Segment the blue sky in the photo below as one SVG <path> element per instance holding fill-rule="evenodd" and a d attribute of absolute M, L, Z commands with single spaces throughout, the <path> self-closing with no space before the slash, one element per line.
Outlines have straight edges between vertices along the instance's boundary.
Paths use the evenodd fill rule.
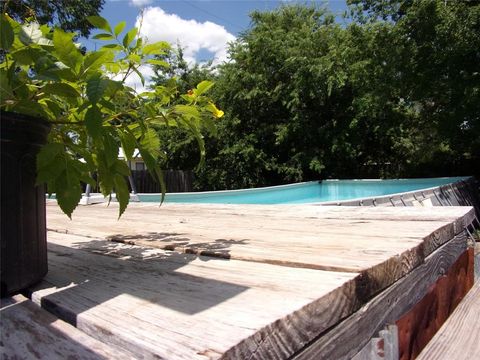
<path fill-rule="evenodd" d="M 280 1 L 272 0 L 255 1 L 251 0 L 116 0 L 106 0 L 101 15 L 114 24 L 124 20 L 127 22 L 127 28 L 135 26 L 142 7 L 144 11 L 144 22 L 142 34 L 152 41 L 165 40 L 175 43 L 175 39 L 180 42 L 182 46 L 187 48 L 186 55 L 190 61 L 204 61 L 216 57 L 218 62 L 225 60 L 225 47 L 227 42 L 237 37 L 239 33 L 249 28 L 250 22 L 249 13 L 255 10 L 266 11 L 274 9 L 283 4 L 297 2 L 293 0 Z M 302 3 L 309 3 L 324 4 L 334 13 L 340 15 L 346 9 L 345 0 L 326 0 L 324 1 L 298 1 Z M 95 48 L 95 42 L 89 39 L 86 44 L 88 48 Z"/>

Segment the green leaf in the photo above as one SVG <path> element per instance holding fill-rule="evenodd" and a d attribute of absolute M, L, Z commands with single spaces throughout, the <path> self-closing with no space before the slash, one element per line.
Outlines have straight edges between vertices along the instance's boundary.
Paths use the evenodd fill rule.
<path fill-rule="evenodd" d="M 127 160 L 132 160 L 134 153 L 136 144 L 136 140 L 134 136 L 131 132 L 127 131 L 121 131 L 123 132 L 119 132 L 119 137 L 122 145 L 123 151 Z"/>
<path fill-rule="evenodd" d="M 41 49 L 29 47 L 25 47 L 15 51 L 11 52 L 11 55 L 14 60 L 17 61 L 18 65 L 29 65 L 37 61 L 43 56 L 45 55 L 45 52 Z"/>
<path fill-rule="evenodd" d="M 135 63 L 140 64 L 141 61 L 141 57 L 137 54 L 136 54 L 133 53 L 128 55 L 127 59 Z"/>
<path fill-rule="evenodd" d="M 105 70 L 113 74 L 118 74 L 122 69 L 121 65 L 117 64 L 119 63 L 112 62 L 112 63 L 105 64 Z"/>
<path fill-rule="evenodd" d="M 58 204 L 64 213 L 71 219 L 72 212 L 78 204 L 82 196 L 82 190 L 80 184 L 80 180 L 77 173 L 76 169 L 72 166 L 67 166 L 65 171 L 64 176 L 59 176 L 55 182 L 56 197 Z"/>
<path fill-rule="evenodd" d="M 154 129 L 149 128 L 145 133 L 141 139 L 140 144 L 142 148 L 143 149 L 147 151 L 155 158 L 159 157 L 160 147 L 160 141 L 159 137 L 157 133 Z"/>
<path fill-rule="evenodd" d="M 81 174 L 74 165 L 79 160 L 73 160 L 69 154 L 64 151 L 64 144 L 54 143 L 44 146 L 37 157 L 37 184 L 48 183 L 49 192 L 56 191 L 58 203 L 62 210 L 70 217 L 73 210 L 78 203 L 81 197 L 81 193 L 80 180 Z"/>
<path fill-rule="evenodd" d="M 116 132 L 113 130 L 109 131 L 105 131 L 103 135 L 102 141 L 103 149 L 104 149 L 103 153 L 106 164 L 108 168 L 112 167 L 118 159 L 118 150 L 119 148 L 114 136 L 116 136 Z"/>
<path fill-rule="evenodd" d="M 123 44 L 125 47 L 129 47 L 129 46 L 135 38 L 137 34 L 138 30 L 137 28 L 132 28 L 131 30 L 127 32 L 123 39 Z"/>
<path fill-rule="evenodd" d="M 21 26 L 21 29 L 18 36 L 21 42 L 26 45 L 35 44 L 37 44 L 43 36 L 43 34 L 40 29 L 40 25 L 35 22 L 31 22 L 33 23 L 26 24 Z M 2 27 L 2 31 L 3 33 L 3 29 Z"/>
<path fill-rule="evenodd" d="M 142 50 L 144 55 L 160 55 L 165 54 L 166 50 L 170 49 L 170 45 L 166 42 L 161 41 L 163 42 L 157 42 L 152 44 L 148 44 L 144 46 Z"/>
<path fill-rule="evenodd" d="M 129 201 L 130 194 L 129 193 L 129 189 L 127 183 L 122 175 L 116 174 L 113 179 L 116 196 L 117 199 L 119 203 L 119 214 L 118 218 L 120 218 L 124 212 L 128 205 Z"/>
<path fill-rule="evenodd" d="M 94 37 L 93 35 L 93 39 L 102 40 L 115 40 L 115 37 L 113 35 L 106 33 L 102 33 L 98 34 L 97 33 Z"/>
<path fill-rule="evenodd" d="M 197 171 L 203 167 L 205 160 L 206 151 L 205 146 L 205 142 L 203 136 L 200 131 L 199 127 L 195 123 L 190 121 L 188 122 L 184 120 L 181 117 L 178 119 L 180 124 L 181 124 L 190 131 L 190 132 L 194 137 L 197 142 L 200 153 L 200 159 L 196 169 L 197 169 Z"/>
<path fill-rule="evenodd" d="M 9 83 L 7 72 L 3 69 L 1 69 L 0 72 L 0 99 L 3 103 L 6 99 L 10 99 L 14 98 L 13 90 L 12 89 Z"/>
<path fill-rule="evenodd" d="M 119 90 L 123 88 L 124 84 L 120 81 L 108 79 L 104 79 L 104 83 L 106 84 L 106 89 L 104 95 L 104 97 L 108 97 L 113 95 Z M 108 103 L 106 100 L 102 99 L 99 101 L 107 107 L 115 109 L 116 108 L 114 102 L 112 102 Z M 111 104 L 109 105 L 106 104 Z"/>
<path fill-rule="evenodd" d="M 117 159 L 114 165 L 114 171 L 125 177 L 130 176 L 131 174 L 130 170 L 126 161 L 118 159 Z"/>
<path fill-rule="evenodd" d="M 56 117 L 62 116 L 61 115 L 63 110 L 62 109 L 58 104 L 58 102 L 50 100 L 51 99 L 46 99 L 45 102 L 47 105 L 49 109 L 54 115 Z"/>
<path fill-rule="evenodd" d="M 102 113 L 96 105 L 94 105 L 88 109 L 85 115 L 85 123 L 87 130 L 88 134 L 95 139 L 100 137 L 102 133 Z"/>
<path fill-rule="evenodd" d="M 41 171 L 45 168 L 49 166 L 56 161 L 56 157 L 64 152 L 64 145 L 59 143 L 49 143 L 43 146 L 37 156 L 37 171 Z"/>
<path fill-rule="evenodd" d="M 87 80 L 87 82 L 86 93 L 89 100 L 94 104 L 98 102 L 101 99 L 105 92 L 108 86 L 108 82 L 103 79 L 98 75 L 96 75 L 91 78 Z"/>
<path fill-rule="evenodd" d="M 45 108 L 40 103 L 26 99 L 22 99 L 15 104 L 12 109 L 16 112 L 22 113 L 33 116 L 38 116 L 47 119 L 49 118 L 49 115 Z M 48 106 L 45 105 L 45 106 L 48 110 Z"/>
<path fill-rule="evenodd" d="M 214 136 L 217 136 L 217 127 L 216 127 L 212 117 L 208 116 L 205 116 L 203 119 L 203 123 L 208 132 Z"/>
<path fill-rule="evenodd" d="M 199 96 L 209 90 L 214 84 L 213 82 L 209 81 L 203 81 L 198 84 L 195 92 L 197 96 Z"/>
<path fill-rule="evenodd" d="M 67 33 L 60 29 L 56 28 L 53 34 L 54 52 L 57 57 L 62 63 L 66 65 L 76 73 L 78 72 L 80 66 L 83 61 L 83 56 L 73 42 L 73 38 L 75 34 Z"/>
<path fill-rule="evenodd" d="M 79 92 L 73 87 L 70 85 L 66 83 L 52 83 L 45 85 L 42 89 L 42 91 L 48 95 L 56 95 L 62 97 L 75 97 L 73 98 L 80 97 L 80 96 Z"/>
<path fill-rule="evenodd" d="M 166 184 L 164 178 L 163 173 L 160 167 L 157 163 L 156 158 L 152 156 L 150 152 L 146 149 L 144 149 L 140 144 L 139 148 L 140 154 L 142 158 L 145 163 L 146 167 L 153 179 L 159 183 L 161 188 L 162 195 L 161 199 L 161 203 L 163 203 L 165 197 L 166 189 Z"/>
<path fill-rule="evenodd" d="M 87 163 L 84 162 L 77 159 L 71 159 L 73 160 L 69 162 L 70 166 L 73 166 L 76 171 L 77 171 L 78 177 L 80 181 L 91 185 L 94 186 L 96 185 L 95 180 L 89 176 L 90 169 Z"/>
<path fill-rule="evenodd" d="M 199 119 L 200 115 L 197 107 L 192 105 L 175 105 L 172 109 L 175 113 L 180 114 L 188 118 L 192 118 Z"/>
<path fill-rule="evenodd" d="M 107 20 L 104 18 L 100 16 L 90 16 L 86 18 L 92 25 L 99 29 L 100 29 L 110 32 L 108 33 L 112 33 L 112 30 Z"/>
<path fill-rule="evenodd" d="M 14 40 L 14 34 L 13 29 L 9 22 L 4 14 L 2 14 L 0 18 L 0 26 L 1 30 L 0 37 L 0 48 L 6 51 L 8 51 L 12 45 Z"/>
<path fill-rule="evenodd" d="M 83 65 L 83 74 L 87 75 L 97 71 L 106 63 L 110 62 L 114 60 L 114 53 L 111 51 L 98 51 L 87 54 L 85 58 Z"/>
<path fill-rule="evenodd" d="M 162 67 L 164 68 L 168 68 L 171 66 L 166 61 L 154 59 L 150 59 L 146 61 L 146 62 L 153 65 L 157 65 Z"/>
<path fill-rule="evenodd" d="M 145 79 L 143 75 L 137 68 L 133 67 L 132 69 L 139 77 L 141 81 L 143 87 L 144 85 L 145 87 Z"/>
<path fill-rule="evenodd" d="M 108 49 L 114 51 L 118 51 L 123 50 L 123 47 L 117 44 L 109 44 L 102 46 L 101 50 L 102 49 Z"/>
<path fill-rule="evenodd" d="M 116 26 L 115 25 L 114 32 L 115 36 L 117 36 L 122 32 L 126 25 L 126 22 L 124 21 L 119 22 Z"/>

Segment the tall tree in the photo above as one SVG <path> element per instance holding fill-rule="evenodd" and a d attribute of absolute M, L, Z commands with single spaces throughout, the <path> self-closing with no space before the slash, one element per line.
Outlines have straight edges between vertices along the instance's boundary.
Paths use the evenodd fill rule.
<path fill-rule="evenodd" d="M 99 14 L 106 0 L 5 0 L 6 11 L 9 15 L 17 20 L 24 20 L 28 18 L 34 18 L 40 23 L 45 24 L 56 25 L 67 31 L 78 32 L 80 36 L 88 37 L 93 26 L 87 21 L 87 17 Z"/>
<path fill-rule="evenodd" d="M 211 187 L 236 188 L 284 183 L 319 178 L 321 172 L 338 175 L 353 164 L 355 156 L 351 144 L 356 135 L 349 130 L 350 122 L 349 107 L 351 92 L 346 82 L 347 76 L 348 49 L 342 47 L 346 33 L 334 20 L 334 16 L 322 8 L 293 5 L 283 7 L 268 13 L 256 12 L 252 13 L 252 28 L 244 33 L 230 49 L 231 62 L 221 67 L 216 87 L 218 104 L 227 112 L 219 131 L 220 150 L 217 158 L 210 156 L 211 167 L 207 172 L 212 180 L 218 182 Z"/>
<path fill-rule="evenodd" d="M 157 56 L 157 60 L 163 61 L 165 65 L 154 65 L 154 74 L 151 79 L 153 86 L 169 86 L 174 85 L 177 93 L 184 94 L 193 89 L 203 80 L 215 81 L 215 76 L 214 69 L 210 63 L 202 64 L 189 64 L 184 57 L 184 50 L 179 43 L 176 46 L 166 50 L 164 55 Z M 198 165 L 199 161 L 198 147 L 195 139 L 191 136 L 182 128 L 173 126 L 162 129 L 159 133 L 163 153 L 169 154 L 162 165 L 164 169 L 192 170 Z M 207 144 L 211 141 L 216 141 L 210 138 Z"/>
<path fill-rule="evenodd" d="M 480 103 L 478 99 L 480 88 L 480 31 L 480 6 L 479 2 L 432 0 L 413 1 L 365 0 L 361 17 L 344 28 L 334 23 L 331 15 L 321 9 L 301 6 L 287 6 L 268 13 L 252 13 L 252 28 L 243 34 L 230 50 L 232 62 L 221 68 L 217 84 L 218 102 L 227 114 L 220 128 L 218 157 L 210 156 L 211 169 L 205 172 L 205 188 L 232 188 L 267 185 L 325 177 L 399 177 L 480 174 Z"/>
<path fill-rule="evenodd" d="M 374 72 L 370 74 L 375 81 L 370 83 L 384 82 L 385 86 L 396 94 L 396 98 L 390 97 L 388 102 L 404 119 L 402 127 L 408 135 L 402 143 L 408 150 L 403 163 L 403 173 L 410 175 L 480 174 L 480 102 L 478 101 L 480 89 L 480 3 L 476 1 L 412 0 L 353 0 L 349 2 L 361 5 L 362 12 L 360 16 L 373 24 L 390 28 L 389 32 L 374 34 L 374 42 L 380 43 L 386 35 L 391 39 L 383 45 L 383 52 L 389 49 L 392 55 L 385 59 L 387 65 L 384 72 L 389 77 L 376 77 Z M 365 54 L 365 58 L 372 59 L 378 55 L 378 51 Z M 370 24 L 366 29 L 373 29 Z"/>

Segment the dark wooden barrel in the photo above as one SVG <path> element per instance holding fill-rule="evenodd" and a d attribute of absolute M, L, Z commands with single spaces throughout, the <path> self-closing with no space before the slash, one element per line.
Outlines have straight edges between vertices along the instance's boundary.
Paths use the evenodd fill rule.
<path fill-rule="evenodd" d="M 47 272 L 46 216 L 45 201 L 45 186 L 35 186 L 36 176 L 36 157 L 42 145 L 46 143 L 50 126 L 45 120 L 7 112 L 0 112 L 1 133 L 1 269 L 1 297 L 15 293 L 41 280 Z"/>

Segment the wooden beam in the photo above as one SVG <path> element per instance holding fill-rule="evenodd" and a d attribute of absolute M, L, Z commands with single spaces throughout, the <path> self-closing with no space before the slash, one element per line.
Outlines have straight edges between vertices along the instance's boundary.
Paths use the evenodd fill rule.
<path fill-rule="evenodd" d="M 371 300 L 352 315 L 327 332 L 322 333 L 310 344 L 291 358 L 296 360 L 319 359 L 350 359 L 360 351 L 370 339 L 376 335 L 386 324 L 393 323 L 409 309 L 424 297 L 430 287 L 439 277 L 443 276 L 450 267 L 467 248 L 466 234 L 460 234 L 451 241 L 446 243 L 425 259 L 424 263 Z"/>
<path fill-rule="evenodd" d="M 430 288 L 422 299 L 396 321 L 399 331 L 399 359 L 404 360 L 412 360 L 416 358 L 421 351 L 434 335 L 464 297 L 473 285 L 473 248 L 470 248 L 464 252 L 450 268 L 446 269 L 445 275 L 439 278 Z"/>

